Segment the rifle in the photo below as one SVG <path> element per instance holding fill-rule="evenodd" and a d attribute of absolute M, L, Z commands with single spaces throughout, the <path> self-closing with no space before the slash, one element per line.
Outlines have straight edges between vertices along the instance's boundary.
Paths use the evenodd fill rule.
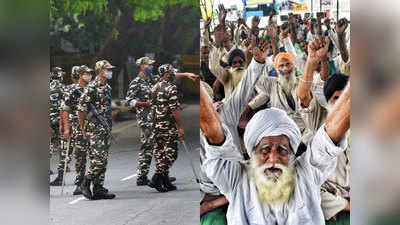
<path fill-rule="evenodd" d="M 111 136 L 111 140 L 114 141 L 115 145 L 117 143 L 116 140 L 116 138 L 112 135 L 111 128 L 107 122 L 102 115 L 100 115 L 93 103 L 89 103 L 89 109 L 92 113 L 106 129 L 110 136 Z M 84 94 L 79 90 L 77 88 L 77 90 L 80 94 L 80 95 Z"/>

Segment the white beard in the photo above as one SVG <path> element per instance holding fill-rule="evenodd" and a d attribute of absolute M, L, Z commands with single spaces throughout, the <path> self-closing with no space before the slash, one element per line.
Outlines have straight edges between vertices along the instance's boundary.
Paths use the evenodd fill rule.
<path fill-rule="evenodd" d="M 230 68 L 229 71 L 231 75 L 233 83 L 233 85 L 235 88 L 240 81 L 245 71 L 243 67 L 239 67 L 237 68 Z"/>
<path fill-rule="evenodd" d="M 256 186 L 259 199 L 263 204 L 278 204 L 282 203 L 287 202 L 291 195 L 294 189 L 296 180 L 296 176 L 294 164 L 292 159 L 287 167 L 281 164 L 272 164 L 268 163 L 259 165 L 257 158 L 253 155 L 249 165 L 247 167 L 248 174 L 252 177 L 254 181 Z M 272 173 L 269 177 L 264 173 L 265 169 L 272 167 L 273 166 L 282 170 L 282 174 L 280 176 Z"/>
<path fill-rule="evenodd" d="M 278 73 L 278 81 L 282 89 L 285 93 L 287 95 L 289 95 L 291 92 L 296 86 L 297 85 L 295 73 L 296 73 L 296 70 L 294 69 L 288 78 L 286 78 Z"/>

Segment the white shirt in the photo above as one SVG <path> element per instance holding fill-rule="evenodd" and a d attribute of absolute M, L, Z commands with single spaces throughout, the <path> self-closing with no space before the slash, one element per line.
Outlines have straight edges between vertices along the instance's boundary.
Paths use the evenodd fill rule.
<path fill-rule="evenodd" d="M 222 146 L 213 146 L 208 144 L 203 135 L 202 137 L 205 147 L 207 159 L 204 163 L 205 170 L 208 176 L 226 197 L 229 202 L 227 217 L 228 224 L 233 225 L 256 225 L 269 224 L 273 225 L 277 224 L 281 225 L 285 224 L 290 225 L 300 224 L 305 225 L 314 225 L 325 224 L 324 218 L 321 207 L 320 188 L 323 183 L 334 169 L 336 165 L 336 157 L 346 148 L 347 144 L 345 138 L 337 146 L 333 143 L 322 126 L 309 144 L 306 152 L 295 161 L 296 173 L 296 184 L 292 195 L 287 202 L 280 207 L 270 207 L 261 203 L 258 198 L 256 188 L 252 178 L 248 176 L 245 164 L 241 163 L 242 155 L 238 154 L 239 148 L 234 142 L 233 137 L 226 125 L 223 124 L 224 131 L 226 139 Z"/>

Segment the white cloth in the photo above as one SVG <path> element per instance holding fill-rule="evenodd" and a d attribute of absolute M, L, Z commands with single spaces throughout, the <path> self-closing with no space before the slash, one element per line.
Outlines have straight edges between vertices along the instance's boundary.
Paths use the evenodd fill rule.
<path fill-rule="evenodd" d="M 212 47 L 209 54 L 209 68 L 213 75 L 223 84 L 224 88 L 224 92 L 225 96 L 224 100 L 230 97 L 231 94 L 236 87 L 240 81 L 243 75 L 243 73 L 231 73 L 220 65 L 220 60 L 228 56 L 228 54 L 225 49 Z"/>
<path fill-rule="evenodd" d="M 269 77 L 264 74 L 259 80 L 256 85 L 255 89 L 256 89 L 257 93 L 256 97 L 251 100 L 248 104 L 250 108 L 254 110 L 258 108 L 268 102 L 268 107 L 273 107 L 281 109 L 285 111 L 295 122 L 299 128 L 302 133 L 304 132 L 305 126 L 304 122 L 299 113 L 298 110 L 300 107 L 297 100 L 298 99 L 297 94 L 297 85 L 291 92 L 291 97 L 294 102 L 294 108 L 291 107 L 287 98 L 276 77 Z"/>
<path fill-rule="evenodd" d="M 239 135 L 236 127 L 239 121 L 241 114 L 245 108 L 253 92 L 254 87 L 259 78 L 260 77 L 265 66 L 265 64 L 258 63 L 254 60 L 252 60 L 245 72 L 241 81 L 231 95 L 217 110 L 217 111 L 222 122 L 229 125 L 232 129 L 231 128 L 230 132 L 235 138 L 234 142 L 238 147 L 235 151 L 236 156 L 242 159 L 243 155 L 240 145 L 239 139 Z M 202 192 L 207 193 L 213 195 L 221 195 L 218 189 L 207 176 L 204 169 L 203 164 L 207 160 L 206 153 L 204 147 L 205 146 L 204 139 L 201 139 L 200 142 L 201 146 L 200 153 L 201 170 L 200 177 L 200 188 Z"/>
<path fill-rule="evenodd" d="M 350 151 L 347 147 L 346 150 L 337 157 L 337 164 L 335 169 L 326 182 L 321 186 L 321 205 L 326 220 L 328 220 L 347 207 L 348 201 L 346 198 L 350 198 Z M 303 137 L 303 142 L 308 144 L 308 139 L 312 140 L 311 138 L 317 133 L 318 129 L 325 121 L 328 113 L 326 109 L 324 109 L 314 96 L 308 107 L 300 109 L 300 112 L 306 124 L 307 128 L 309 128 L 309 137 Z"/>
<path fill-rule="evenodd" d="M 265 109 L 258 112 L 253 116 L 247 125 L 244 135 L 244 140 L 247 151 L 252 151 L 257 145 L 263 137 L 270 136 L 275 136 L 284 135 L 288 137 L 290 142 L 291 148 L 295 154 L 300 143 L 301 133 L 294 121 L 287 115 L 285 111 L 275 108 L 268 108 L 270 109 Z"/>
<path fill-rule="evenodd" d="M 345 148 L 347 144 L 345 138 L 336 146 L 327 134 L 323 125 L 309 144 L 306 152 L 295 161 L 296 173 L 296 182 L 294 191 L 288 202 L 284 204 L 279 208 L 275 207 L 271 207 L 261 204 L 258 198 L 255 184 L 251 177 L 247 174 L 246 167 L 236 153 L 238 146 L 234 144 L 233 137 L 226 125 L 223 124 L 224 131 L 226 139 L 222 146 L 215 146 L 209 145 L 203 136 L 207 158 L 204 164 L 207 175 L 226 197 L 229 202 L 227 217 L 228 224 L 233 225 L 239 224 L 241 225 L 282 224 L 292 225 L 297 224 L 308 225 L 321 225 L 326 223 L 321 209 L 320 188 L 322 184 L 335 167 L 336 163 L 336 158 Z"/>

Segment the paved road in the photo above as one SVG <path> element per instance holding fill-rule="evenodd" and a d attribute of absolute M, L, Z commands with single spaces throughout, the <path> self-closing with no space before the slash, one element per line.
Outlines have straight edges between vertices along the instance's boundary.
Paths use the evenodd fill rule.
<path fill-rule="evenodd" d="M 180 144 L 178 158 L 169 174 L 178 178 L 176 184 L 179 190 L 165 193 L 160 193 L 146 186 L 136 187 L 136 178 L 137 156 L 140 145 L 138 135 L 138 130 L 135 120 L 114 123 L 113 132 L 118 140 L 118 145 L 112 144 L 104 186 L 118 196 L 112 200 L 104 200 L 90 201 L 81 196 L 73 196 L 72 193 L 75 187 L 73 183 L 75 173 L 73 164 L 69 164 L 72 171 L 66 175 L 66 185 L 63 196 L 60 195 L 61 187 L 50 187 L 50 224 L 59 225 L 126 225 L 130 224 L 141 225 L 199 225 L 199 203 L 200 195 L 198 185 L 195 181 L 190 164 L 189 157 Z M 197 169 L 199 165 L 199 105 L 186 105 L 183 111 L 183 118 L 186 140 L 191 147 L 190 153 Z M 54 172 L 58 158 L 54 157 L 51 161 L 51 167 Z M 152 162 L 152 168 L 149 176 L 153 175 L 154 162 Z M 52 174 L 51 179 L 56 177 Z"/>

